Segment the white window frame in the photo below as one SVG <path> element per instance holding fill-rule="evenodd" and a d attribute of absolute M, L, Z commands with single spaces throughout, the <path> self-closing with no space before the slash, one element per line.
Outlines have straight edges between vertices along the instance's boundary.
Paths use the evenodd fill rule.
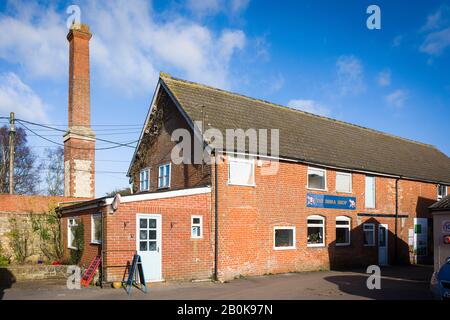
<path fill-rule="evenodd" d="M 170 188 L 171 184 L 171 175 L 172 171 L 171 166 L 171 162 L 167 162 L 169 163 L 165 163 L 158 166 L 158 189 L 163 189 Z M 169 174 L 168 181 L 168 185 L 161 186 L 160 184 L 160 180 L 161 176 L 160 175 L 160 169 L 161 167 L 165 167 L 168 166 L 169 168 Z M 164 175 L 163 177 L 165 177 Z M 164 179 L 163 180 L 164 182 Z"/>
<path fill-rule="evenodd" d="M 376 177 L 374 176 L 367 175 L 365 176 L 364 187 L 365 187 L 364 192 L 364 202 L 365 208 L 370 209 L 375 209 L 376 207 Z M 367 179 L 368 177 L 372 177 L 373 179 L 373 206 L 367 206 L 367 198 L 366 189 Z"/>
<path fill-rule="evenodd" d="M 94 238 L 95 234 L 94 226 L 95 227 L 94 219 L 97 218 L 102 219 L 102 214 L 100 213 L 94 213 L 96 214 L 91 214 L 91 244 L 101 244 L 102 242 L 102 237 L 101 235 L 99 240 L 95 240 Z M 101 223 L 102 225 L 102 220 Z"/>
<path fill-rule="evenodd" d="M 192 215 L 191 218 L 191 239 L 202 239 L 203 237 L 203 216 L 197 215 Z M 195 227 L 199 227 L 200 229 L 200 236 L 194 236 L 192 233 L 192 228 Z M 200 221 L 199 223 L 195 223 L 193 222 L 194 218 L 196 218 L 200 219 Z"/>
<path fill-rule="evenodd" d="M 273 229 L 273 249 L 276 250 L 289 250 L 296 249 L 296 227 L 294 226 L 275 226 Z M 282 247 L 277 247 L 276 244 L 276 230 L 292 230 L 293 234 L 293 244 L 292 246 Z"/>
<path fill-rule="evenodd" d="M 443 198 L 448 195 L 448 186 L 440 184 L 438 184 L 437 187 L 437 199 L 438 201 L 442 199 Z M 444 194 L 442 195 L 439 194 L 440 188 L 440 187 L 444 187 Z"/>
<path fill-rule="evenodd" d="M 323 229 L 323 243 L 321 243 L 309 244 L 307 239 L 307 247 L 325 247 L 326 245 L 326 221 L 325 217 L 318 215 L 311 215 L 307 217 L 307 228 L 306 233 L 308 238 L 308 228 L 311 227 L 322 227 Z M 308 220 L 322 220 L 322 224 L 318 224 L 308 223 Z"/>
<path fill-rule="evenodd" d="M 348 233 L 349 237 L 348 238 L 348 242 L 344 243 L 337 243 L 336 241 L 336 246 L 349 246 L 351 243 L 351 218 L 346 216 L 337 216 L 336 219 L 336 229 L 340 228 L 344 229 L 348 229 Z M 337 221 L 343 221 L 348 222 L 348 225 L 339 225 L 338 226 Z M 337 242 L 337 238 L 336 236 L 336 240 Z"/>
<path fill-rule="evenodd" d="M 73 237 L 71 227 L 76 227 L 78 226 L 77 219 L 76 217 L 72 217 L 67 219 L 67 238 L 68 242 L 67 245 L 69 249 L 78 250 L 78 248 L 73 246 L 72 247 Z"/>
<path fill-rule="evenodd" d="M 150 173 L 150 168 L 143 168 L 145 169 L 141 169 L 139 175 L 139 190 L 142 191 L 149 191 L 150 189 L 150 177 L 151 171 Z M 145 173 L 143 172 L 147 172 L 147 188 L 145 189 L 142 188 L 142 173 Z"/>
<path fill-rule="evenodd" d="M 327 170 L 325 169 L 314 167 L 308 166 L 307 171 L 307 189 L 311 190 L 326 191 L 328 190 L 327 185 Z M 324 189 L 310 187 L 309 184 L 309 173 L 310 169 L 313 170 L 320 171 L 324 172 Z"/>
<path fill-rule="evenodd" d="M 372 247 L 376 245 L 375 238 L 375 224 L 373 223 L 363 223 L 363 246 L 368 247 Z M 364 244 L 364 233 L 367 231 L 372 231 L 372 244 Z M 366 230 L 367 225 L 368 226 L 370 226 L 373 228 L 370 230 Z"/>
<path fill-rule="evenodd" d="M 345 193 L 352 193 L 352 173 L 337 171 L 336 172 L 336 192 Z M 340 175 L 345 175 L 350 177 L 350 182 L 349 191 L 346 191 L 338 190 L 337 185 L 338 187 L 337 180 L 337 176 Z"/>
<path fill-rule="evenodd" d="M 229 156 L 228 159 L 228 185 L 239 186 L 249 186 L 253 187 L 256 185 L 255 180 L 255 160 L 252 156 L 252 158 L 248 158 L 238 157 Z M 252 181 L 250 184 L 240 183 L 236 183 L 231 181 L 231 163 L 233 162 L 241 162 L 250 163 L 252 167 Z"/>

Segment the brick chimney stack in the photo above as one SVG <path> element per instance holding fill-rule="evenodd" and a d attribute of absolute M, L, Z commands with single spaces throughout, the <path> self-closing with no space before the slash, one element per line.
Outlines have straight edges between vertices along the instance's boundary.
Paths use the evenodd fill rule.
<path fill-rule="evenodd" d="M 69 42 L 69 84 L 68 107 L 68 130 L 64 136 L 64 192 L 65 196 L 78 197 L 95 197 L 95 134 L 90 125 L 90 75 L 89 52 L 89 42 L 92 36 L 87 25 L 83 24 L 74 24 L 66 37 Z"/>

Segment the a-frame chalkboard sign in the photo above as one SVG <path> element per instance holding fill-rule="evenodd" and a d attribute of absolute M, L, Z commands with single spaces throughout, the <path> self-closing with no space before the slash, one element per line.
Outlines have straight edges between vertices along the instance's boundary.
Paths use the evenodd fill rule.
<path fill-rule="evenodd" d="M 133 260 L 131 266 L 130 264 L 128 279 L 125 284 L 125 288 L 130 296 L 133 285 L 134 285 L 140 289 L 144 292 L 147 293 L 147 286 L 145 280 L 143 269 L 143 267 L 140 255 L 136 254 L 133 256 Z"/>

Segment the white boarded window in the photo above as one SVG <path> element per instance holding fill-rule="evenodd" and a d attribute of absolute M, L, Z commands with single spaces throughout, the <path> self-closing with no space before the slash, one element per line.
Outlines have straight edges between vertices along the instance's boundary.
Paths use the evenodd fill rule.
<path fill-rule="evenodd" d="M 336 245 L 339 246 L 346 246 L 350 245 L 350 237 L 351 223 L 351 219 L 348 217 L 342 216 L 338 216 L 336 219 Z"/>
<path fill-rule="evenodd" d="M 371 223 L 366 223 L 364 224 L 363 225 L 363 231 L 364 235 L 363 236 L 363 240 L 364 246 L 374 246 L 375 244 L 375 225 Z"/>
<path fill-rule="evenodd" d="M 352 191 L 352 174 L 350 173 L 340 172 L 336 172 L 336 191 L 338 192 L 351 193 Z"/>
<path fill-rule="evenodd" d="M 203 237 L 203 233 L 202 235 L 203 229 L 203 221 L 202 216 L 192 216 L 191 219 L 191 238 L 195 239 L 199 239 Z"/>
<path fill-rule="evenodd" d="M 146 168 L 140 171 L 140 191 L 148 191 L 149 189 L 149 183 L 150 169 Z"/>
<path fill-rule="evenodd" d="M 307 247 L 321 247 L 325 245 L 325 218 L 321 216 L 315 215 L 311 215 L 313 216 L 308 216 L 307 221 Z"/>
<path fill-rule="evenodd" d="M 295 227 L 274 227 L 274 249 L 276 250 L 291 249 L 295 249 Z"/>
<path fill-rule="evenodd" d="M 253 186 L 255 185 L 254 168 L 254 159 L 248 159 L 236 157 L 229 157 L 229 185 Z"/>
<path fill-rule="evenodd" d="M 313 168 L 309 167 L 308 170 L 308 188 L 313 189 L 322 190 L 326 190 L 326 170 L 324 169 Z"/>
<path fill-rule="evenodd" d="M 376 193 L 375 186 L 375 177 L 373 176 L 366 176 L 365 179 L 365 207 L 368 208 L 375 208 L 375 197 Z"/>

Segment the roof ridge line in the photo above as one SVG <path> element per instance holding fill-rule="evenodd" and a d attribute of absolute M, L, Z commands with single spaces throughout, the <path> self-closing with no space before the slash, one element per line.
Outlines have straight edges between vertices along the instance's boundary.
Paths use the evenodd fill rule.
<path fill-rule="evenodd" d="M 160 72 L 160 79 L 168 78 L 171 80 L 183 82 L 187 84 L 192 86 L 196 86 L 215 91 L 218 91 L 222 93 L 247 99 L 253 101 L 261 102 L 269 105 L 275 107 L 283 109 L 289 111 L 305 114 L 305 115 L 321 119 L 332 122 L 334 122 L 349 126 L 358 128 L 382 135 L 412 143 L 418 144 L 424 146 L 431 147 L 439 151 L 440 151 L 436 146 L 422 142 L 402 137 L 374 129 L 351 123 L 340 120 L 327 117 L 315 114 L 305 111 L 293 108 L 279 104 L 268 101 L 263 99 L 250 97 L 245 95 L 229 91 L 200 83 L 178 78 L 172 76 L 164 72 Z"/>

